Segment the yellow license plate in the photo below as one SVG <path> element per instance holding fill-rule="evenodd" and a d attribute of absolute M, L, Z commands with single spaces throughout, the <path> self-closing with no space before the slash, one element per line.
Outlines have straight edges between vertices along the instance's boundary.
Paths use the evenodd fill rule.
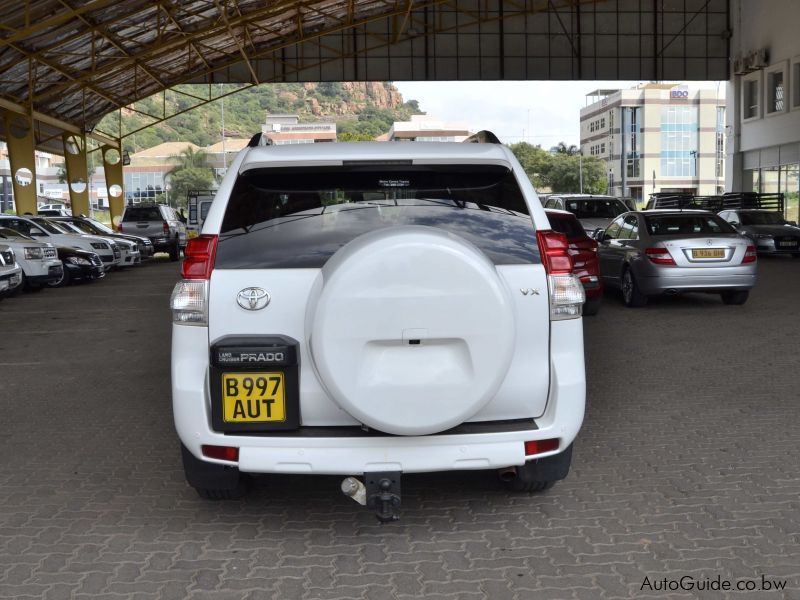
<path fill-rule="evenodd" d="M 693 249 L 692 254 L 693 258 L 724 258 L 725 252 L 723 248 L 711 248 L 709 249 Z"/>
<path fill-rule="evenodd" d="M 281 422 L 286 421 L 284 373 L 267 372 L 265 373 L 223 373 L 222 379 L 223 421 L 230 423 L 248 423 Z"/>
<path fill-rule="evenodd" d="M 199 237 L 199 232 L 194 230 L 189 230 L 187 233 L 187 237 L 188 239 L 192 239 L 198 237 Z"/>

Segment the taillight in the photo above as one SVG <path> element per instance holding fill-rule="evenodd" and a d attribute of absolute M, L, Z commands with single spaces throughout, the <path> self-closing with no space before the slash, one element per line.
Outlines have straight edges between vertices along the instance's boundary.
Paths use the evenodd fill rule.
<path fill-rule="evenodd" d="M 550 230 L 537 231 L 537 239 L 542 261 L 548 275 L 566 274 L 571 273 L 573 269 L 573 262 L 571 257 L 568 252 L 569 244 L 566 236 L 562 233 Z"/>
<path fill-rule="evenodd" d="M 116 225 L 118 233 L 123 231 L 123 227 L 122 223 L 120 223 Z"/>
<path fill-rule="evenodd" d="M 755 262 L 757 259 L 757 253 L 754 245 L 748 245 L 743 259 L 741 264 L 745 264 Z"/>
<path fill-rule="evenodd" d="M 564 234 L 550 230 L 537 231 L 537 239 L 543 265 L 547 274 L 551 320 L 558 320 L 580 318 L 582 306 L 585 301 L 585 294 L 583 286 L 578 278 L 572 274 L 574 264 L 569 252 L 569 242 Z"/>
<path fill-rule="evenodd" d="M 239 450 L 237 447 L 233 447 L 210 445 L 202 445 L 202 453 L 205 457 L 233 462 L 237 462 L 239 457 Z"/>
<path fill-rule="evenodd" d="M 676 265 L 674 260 L 666 248 L 652 247 L 654 248 L 647 248 L 645 251 L 646 256 L 655 264 L 664 265 Z"/>
<path fill-rule="evenodd" d="M 168 236 L 170 233 L 170 228 L 168 223 L 167 222 L 163 222 L 163 232 L 165 236 Z"/>
<path fill-rule="evenodd" d="M 559 446 L 559 439 L 546 439 L 544 440 L 540 440 L 526 441 L 524 444 L 525 456 L 531 456 L 557 450 Z"/>
<path fill-rule="evenodd" d="M 206 280 L 210 279 L 214 263 L 218 240 L 217 235 L 209 235 L 205 234 L 189 240 L 184 252 L 185 258 L 181 267 L 181 274 L 184 279 L 199 280 Z"/>

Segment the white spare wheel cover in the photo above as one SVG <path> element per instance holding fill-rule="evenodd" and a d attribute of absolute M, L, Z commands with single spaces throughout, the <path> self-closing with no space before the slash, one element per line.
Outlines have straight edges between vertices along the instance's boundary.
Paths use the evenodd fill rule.
<path fill-rule="evenodd" d="M 481 409 L 495 394 L 509 369 L 515 338 L 514 316 L 511 299 L 493 264 L 479 249 L 462 238 L 423 225 L 383 229 L 360 236 L 341 248 L 322 268 L 323 284 L 316 302 L 309 306 L 311 354 L 320 378 L 333 399 L 352 416 L 370 427 L 390 434 L 421 435 L 444 431 L 461 423 Z"/>

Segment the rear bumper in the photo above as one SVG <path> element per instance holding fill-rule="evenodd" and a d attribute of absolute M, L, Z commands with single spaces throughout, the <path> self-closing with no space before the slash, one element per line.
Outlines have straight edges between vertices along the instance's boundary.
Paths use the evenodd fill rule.
<path fill-rule="evenodd" d="M 745 265 L 726 267 L 674 267 L 668 266 L 646 265 L 639 263 L 635 273 L 637 283 L 642 293 L 649 295 L 655 295 L 670 291 L 707 291 L 711 292 L 727 290 L 731 291 L 752 289 L 756 282 L 756 262 Z"/>
<path fill-rule="evenodd" d="M 572 443 L 582 425 L 585 403 L 585 380 L 581 319 L 551 322 L 550 366 L 551 370 L 550 392 L 545 410 L 530 429 L 484 433 L 449 433 L 420 436 L 395 436 L 391 435 L 311 437 L 277 432 L 271 435 L 228 435 L 211 430 L 208 384 L 208 332 L 207 328 L 173 325 L 172 348 L 172 400 L 176 430 L 182 442 L 193 456 L 206 462 L 233 465 L 237 464 L 203 457 L 201 445 L 235 446 L 239 448 L 238 468 L 243 472 L 350 475 L 373 471 L 432 472 L 439 471 L 492 469 L 525 464 L 524 441 L 559 438 L 559 449 L 536 456 L 543 457 L 560 453 Z"/>
<path fill-rule="evenodd" d="M 583 286 L 585 294 L 587 299 L 594 299 L 602 297 L 603 291 L 602 283 L 600 282 L 598 277 L 598 281 L 593 282 L 587 281 L 582 281 Z"/>

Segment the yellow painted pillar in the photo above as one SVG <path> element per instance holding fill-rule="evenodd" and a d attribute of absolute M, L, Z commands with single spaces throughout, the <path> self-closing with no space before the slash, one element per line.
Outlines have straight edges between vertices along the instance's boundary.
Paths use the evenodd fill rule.
<path fill-rule="evenodd" d="M 89 198 L 89 192 L 87 184 L 87 162 L 85 137 L 76 134 L 64 133 L 62 137 L 64 145 L 64 153 L 67 178 L 73 216 L 90 215 Z"/>
<path fill-rule="evenodd" d="M 121 219 L 124 208 L 124 191 L 123 166 L 120 149 L 109 145 L 103 145 L 100 150 L 102 154 L 103 165 L 107 190 L 112 225 L 116 230 Z"/>
<path fill-rule="evenodd" d="M 37 215 L 37 188 L 35 174 L 35 146 L 32 123 L 30 117 L 4 110 L 2 115 L 6 134 L 6 139 L 9 155 L 15 204 L 18 215 L 30 214 Z"/>

